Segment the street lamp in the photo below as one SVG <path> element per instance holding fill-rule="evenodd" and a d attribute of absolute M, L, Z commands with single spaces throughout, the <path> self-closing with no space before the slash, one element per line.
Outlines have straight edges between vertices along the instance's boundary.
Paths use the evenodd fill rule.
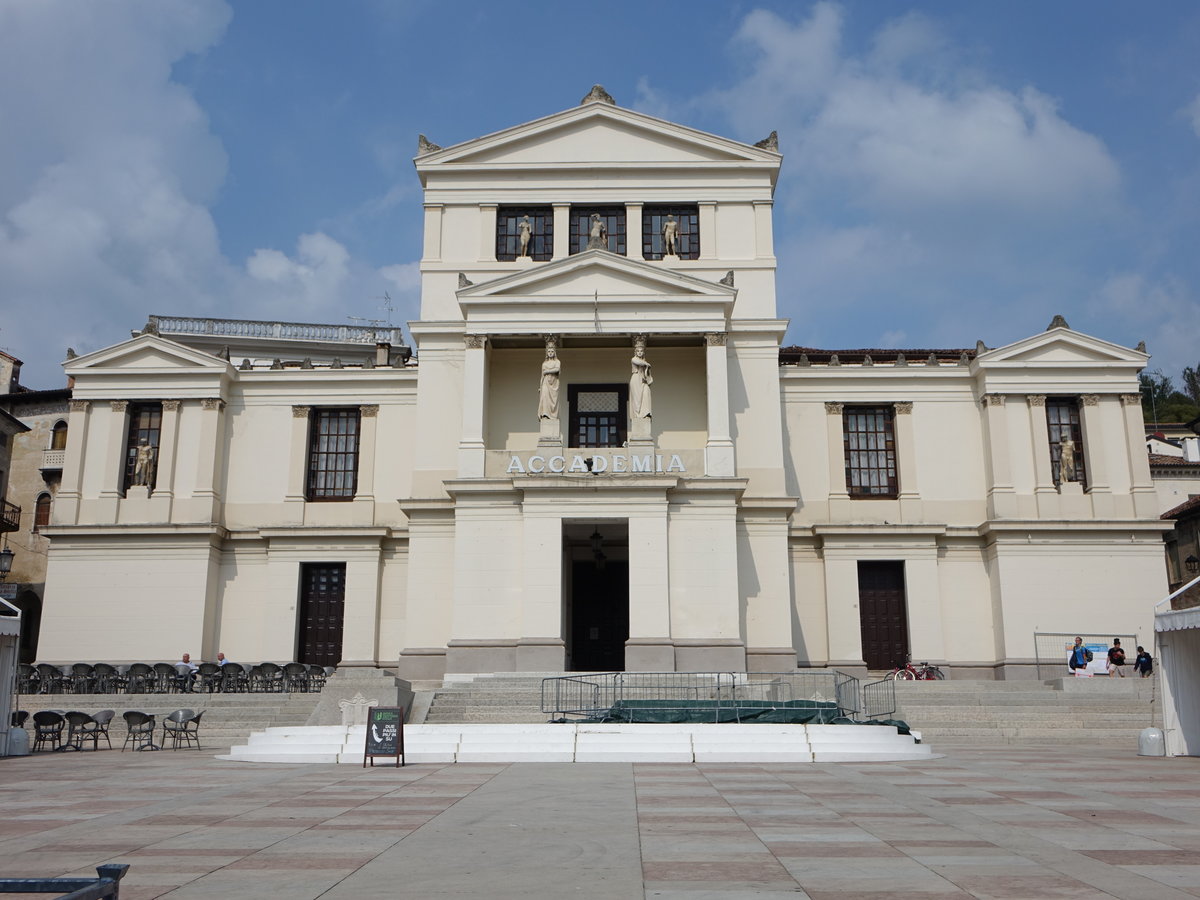
<path fill-rule="evenodd" d="M 1194 575 L 1200 570 L 1200 562 L 1195 555 L 1189 555 L 1184 562 L 1184 564 L 1189 574 Z"/>
<path fill-rule="evenodd" d="M 3 581 L 11 571 L 14 556 L 14 552 L 6 546 L 0 552 L 0 581 Z"/>

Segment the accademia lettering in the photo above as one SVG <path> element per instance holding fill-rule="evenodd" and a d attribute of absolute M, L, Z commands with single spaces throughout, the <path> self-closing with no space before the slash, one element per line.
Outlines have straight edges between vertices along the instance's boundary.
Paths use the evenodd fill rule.
<path fill-rule="evenodd" d="M 560 455 L 545 456 L 532 455 L 523 460 L 517 454 L 512 456 L 505 474 L 599 474 L 603 473 L 618 474 L 645 474 L 686 473 L 686 468 L 678 454 L 671 454 L 668 459 L 664 454 L 615 454 L 607 455 L 598 453 L 586 457 L 581 454 L 574 454 L 570 459 L 569 466 L 567 457 Z"/>

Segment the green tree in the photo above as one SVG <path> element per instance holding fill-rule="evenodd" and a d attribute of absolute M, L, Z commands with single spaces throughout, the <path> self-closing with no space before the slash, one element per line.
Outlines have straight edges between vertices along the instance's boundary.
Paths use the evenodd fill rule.
<path fill-rule="evenodd" d="M 1139 377 L 1144 417 L 1147 422 L 1170 421 L 1162 417 L 1172 394 L 1176 393 L 1172 380 L 1158 369 L 1152 372 L 1142 372 Z"/>
<path fill-rule="evenodd" d="M 1188 367 L 1183 369 L 1182 375 L 1184 388 L 1184 392 L 1194 404 L 1200 405 L 1200 366 L 1194 368 Z"/>

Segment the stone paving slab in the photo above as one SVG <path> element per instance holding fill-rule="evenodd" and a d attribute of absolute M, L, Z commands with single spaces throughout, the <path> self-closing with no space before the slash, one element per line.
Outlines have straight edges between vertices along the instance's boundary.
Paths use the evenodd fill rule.
<path fill-rule="evenodd" d="M 194 753 L 48 753 L 0 761 L 0 877 L 92 875 L 97 864 L 122 861 L 131 865 L 121 892 L 125 900 L 279 897 L 336 900 L 407 897 L 561 898 L 692 900 L 787 897 L 817 900 L 1034 900 L 1070 898 L 1200 898 L 1200 760 L 1136 758 L 1129 750 L 1077 747 L 950 749 L 944 758 L 894 763 L 795 764 L 539 763 L 378 766 L 235 764 Z"/>

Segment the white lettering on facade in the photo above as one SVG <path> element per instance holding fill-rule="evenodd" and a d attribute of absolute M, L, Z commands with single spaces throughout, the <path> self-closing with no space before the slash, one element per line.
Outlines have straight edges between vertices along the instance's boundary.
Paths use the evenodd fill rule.
<path fill-rule="evenodd" d="M 513 454 L 505 474 L 525 474 L 526 470 L 522 465 L 519 457 Z"/>
<path fill-rule="evenodd" d="M 539 474 L 545 472 L 545 458 L 539 455 L 536 455 L 529 458 L 528 469 L 531 474 Z M 537 464 L 535 467 L 535 460 Z"/>
<path fill-rule="evenodd" d="M 630 456 L 632 473 L 651 473 L 654 471 L 653 466 L 653 455 L 646 455 L 644 456 Z"/>
<path fill-rule="evenodd" d="M 682 461 L 678 454 L 673 454 L 668 465 L 666 470 L 668 473 L 673 471 L 684 472 L 686 471 Z"/>
<path fill-rule="evenodd" d="M 586 473 L 590 471 L 582 455 L 576 454 L 573 458 L 570 466 L 567 472 L 573 472 Z"/>
<path fill-rule="evenodd" d="M 626 456 L 623 454 L 613 454 L 613 473 L 625 473 L 628 471 L 626 465 Z"/>
<path fill-rule="evenodd" d="M 589 457 L 574 453 L 569 459 L 564 455 L 545 456 L 541 455 L 532 455 L 524 459 L 512 453 L 506 470 L 506 475 L 525 474 L 532 475 L 549 473 L 596 474 L 625 474 L 686 473 L 687 468 L 680 454 L 671 454 L 664 469 L 664 460 L 669 458 L 664 454 L 629 455 L 622 453 L 605 454 L 596 453 Z"/>
<path fill-rule="evenodd" d="M 659 473 L 663 473 L 663 457 L 660 453 L 660 455 L 656 455 L 656 461 L 655 472 Z"/>
<path fill-rule="evenodd" d="M 597 474 L 607 471 L 608 465 L 608 458 L 598 454 L 592 457 L 592 473 Z"/>
<path fill-rule="evenodd" d="M 563 473 L 566 465 L 566 462 L 564 457 L 560 455 L 550 457 L 548 465 L 550 472 L 557 474 Z"/>

